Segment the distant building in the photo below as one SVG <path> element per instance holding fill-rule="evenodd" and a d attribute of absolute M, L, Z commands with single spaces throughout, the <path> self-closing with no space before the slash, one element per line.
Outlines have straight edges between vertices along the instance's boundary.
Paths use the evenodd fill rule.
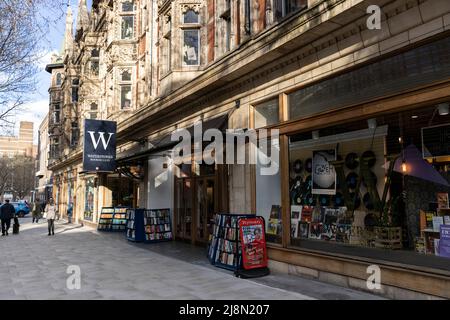
<path fill-rule="evenodd" d="M 0 157 L 9 157 L 11 158 L 17 155 L 24 155 L 30 157 L 36 157 L 36 146 L 33 145 L 33 122 L 21 121 L 20 124 L 19 133 L 18 137 L 14 136 L 0 136 Z"/>
<path fill-rule="evenodd" d="M 36 186 L 35 197 L 41 201 L 47 201 L 51 195 L 52 191 L 52 173 L 47 169 L 48 163 L 48 157 L 50 150 L 49 138 L 48 131 L 48 113 L 42 122 L 39 127 L 38 138 L 37 154 L 36 161 Z"/>

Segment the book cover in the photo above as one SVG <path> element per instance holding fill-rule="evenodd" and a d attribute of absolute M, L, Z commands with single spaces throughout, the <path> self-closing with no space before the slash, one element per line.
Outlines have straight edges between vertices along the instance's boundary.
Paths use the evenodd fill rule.
<path fill-rule="evenodd" d="M 309 238 L 314 239 L 321 239 L 321 238 L 323 231 L 323 227 L 322 223 L 318 222 L 314 222 L 310 224 Z"/>
<path fill-rule="evenodd" d="M 279 220 L 278 219 L 274 219 L 270 218 L 268 222 L 268 227 L 266 233 L 269 234 L 273 235 L 277 235 L 277 232 Z"/>
<path fill-rule="evenodd" d="M 433 216 L 432 221 L 433 232 L 434 231 L 439 232 L 440 230 L 440 225 L 442 225 L 444 224 L 444 220 L 443 217 L 437 216 Z"/>
<path fill-rule="evenodd" d="M 448 193 L 442 192 L 438 193 L 437 194 L 437 199 L 438 209 L 445 209 L 449 208 L 449 197 Z"/>
<path fill-rule="evenodd" d="M 425 239 L 422 237 L 416 237 L 415 240 L 415 251 L 418 253 L 424 254 L 426 253 L 425 246 Z"/>
<path fill-rule="evenodd" d="M 305 239 L 309 237 L 309 222 L 303 221 L 299 221 L 298 226 L 298 236 L 301 238 Z"/>
<path fill-rule="evenodd" d="M 298 236 L 299 219 L 291 219 L 291 237 L 293 238 L 297 238 Z"/>
<path fill-rule="evenodd" d="M 302 214 L 302 206 L 291 205 L 291 219 L 300 219 L 300 218 Z"/>
<path fill-rule="evenodd" d="M 421 209 L 419 214 L 420 216 L 420 230 L 422 230 L 426 229 L 427 225 L 426 220 L 426 213 L 422 210 Z"/>
<path fill-rule="evenodd" d="M 281 207 L 278 205 L 272 205 L 270 216 L 270 219 L 281 219 Z"/>
<path fill-rule="evenodd" d="M 446 225 L 450 225 L 450 216 L 445 216 L 443 217 L 444 221 L 445 226 Z"/>
<path fill-rule="evenodd" d="M 311 206 L 304 206 L 302 207 L 301 218 L 300 216 L 301 221 L 306 222 L 311 222 L 312 220 L 312 215 L 313 207 Z"/>
<path fill-rule="evenodd" d="M 433 217 L 435 216 L 433 212 L 426 212 L 426 228 L 431 228 L 429 229 L 433 228 Z"/>
<path fill-rule="evenodd" d="M 434 254 L 437 256 L 439 256 L 439 245 L 440 239 L 435 238 L 434 241 Z"/>
<path fill-rule="evenodd" d="M 333 224 L 324 224 L 323 226 L 323 230 L 321 235 L 321 239 L 327 240 L 330 241 L 335 241 L 336 239 L 336 237 L 337 227 L 335 223 L 331 223 Z"/>
<path fill-rule="evenodd" d="M 351 224 L 337 224 L 336 239 L 337 243 L 338 242 L 348 243 L 350 238 L 351 230 Z"/>

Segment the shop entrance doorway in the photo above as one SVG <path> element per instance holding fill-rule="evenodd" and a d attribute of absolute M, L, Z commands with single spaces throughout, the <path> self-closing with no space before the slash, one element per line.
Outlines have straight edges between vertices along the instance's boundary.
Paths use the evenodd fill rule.
<path fill-rule="evenodd" d="M 195 187 L 196 197 L 196 228 L 197 232 L 196 237 L 196 241 L 202 243 L 207 243 L 209 239 L 209 234 L 211 234 L 214 220 L 214 215 L 216 212 L 215 190 L 216 180 L 214 175 L 197 178 Z"/>
<path fill-rule="evenodd" d="M 212 232 L 215 214 L 220 211 L 226 212 L 228 200 L 226 173 L 223 166 L 211 165 L 199 165 L 191 171 L 189 176 L 179 177 L 175 177 L 175 202 L 174 211 L 175 235 L 177 240 L 182 240 L 196 244 L 202 245 L 206 245 Z"/>
<path fill-rule="evenodd" d="M 176 235 L 176 239 L 190 241 L 192 237 L 192 202 L 193 190 L 192 178 L 175 178 L 175 213 Z"/>

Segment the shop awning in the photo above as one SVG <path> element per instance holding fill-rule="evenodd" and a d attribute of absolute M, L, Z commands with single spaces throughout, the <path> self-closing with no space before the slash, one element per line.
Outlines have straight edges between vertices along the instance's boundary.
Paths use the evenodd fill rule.
<path fill-rule="evenodd" d="M 167 134 L 159 138 L 149 141 L 148 145 L 150 146 L 148 149 L 135 152 L 131 154 L 128 151 L 128 155 L 121 157 L 119 156 L 116 160 L 118 165 L 131 162 L 149 157 L 153 154 L 160 152 L 167 151 L 178 143 L 178 141 L 171 141 L 171 134 Z M 202 130 L 203 132 L 209 129 L 215 128 L 223 131 L 227 128 L 228 114 L 227 114 L 208 120 L 202 123 Z M 186 128 L 194 139 L 194 125 Z"/>

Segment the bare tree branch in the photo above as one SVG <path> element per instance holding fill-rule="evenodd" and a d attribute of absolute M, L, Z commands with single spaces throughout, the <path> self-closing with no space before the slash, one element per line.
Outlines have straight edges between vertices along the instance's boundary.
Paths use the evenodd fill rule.
<path fill-rule="evenodd" d="M 30 95 L 36 91 L 36 76 L 39 71 L 38 64 L 49 48 L 45 48 L 45 38 L 49 33 L 50 26 L 58 22 L 64 15 L 64 8 L 67 4 L 67 0 L 0 0 L 0 128 L 11 123 L 10 116 L 21 106 L 26 103 Z"/>

